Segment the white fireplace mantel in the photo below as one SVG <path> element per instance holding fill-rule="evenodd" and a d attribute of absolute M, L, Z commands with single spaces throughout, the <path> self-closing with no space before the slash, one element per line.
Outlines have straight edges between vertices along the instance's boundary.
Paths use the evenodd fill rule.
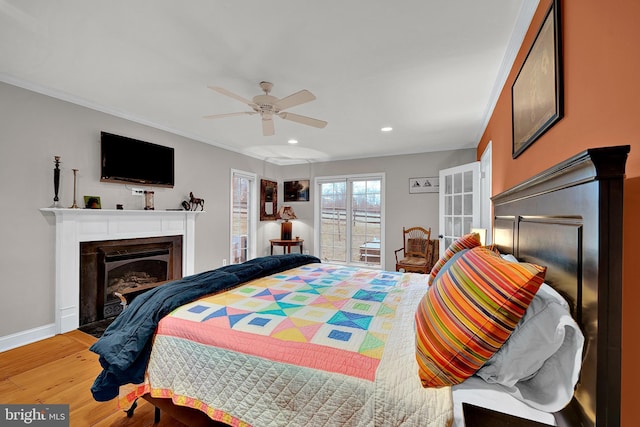
<path fill-rule="evenodd" d="M 55 319 L 56 333 L 63 333 L 79 328 L 80 262 L 80 242 L 181 235 L 183 236 L 182 248 L 183 276 L 194 274 L 195 242 L 195 220 L 200 211 L 121 210 L 53 208 L 42 208 L 42 212 L 54 214 L 56 222 L 55 271 Z"/>

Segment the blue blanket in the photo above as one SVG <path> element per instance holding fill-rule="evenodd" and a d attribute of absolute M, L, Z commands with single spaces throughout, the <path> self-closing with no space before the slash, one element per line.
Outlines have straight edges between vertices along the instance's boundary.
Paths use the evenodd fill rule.
<path fill-rule="evenodd" d="M 253 259 L 242 264 L 230 265 L 213 270 L 193 275 L 155 288 L 136 297 L 106 330 L 101 338 L 89 349 L 98 354 L 103 371 L 99 374 L 91 388 L 94 399 L 98 401 L 108 401 L 119 395 L 119 385 L 142 383 L 151 351 L 152 338 L 160 319 L 176 308 L 206 295 L 228 289 L 248 281 L 280 272 L 306 264 L 321 262 L 317 257 L 300 254 L 287 254 Z"/>

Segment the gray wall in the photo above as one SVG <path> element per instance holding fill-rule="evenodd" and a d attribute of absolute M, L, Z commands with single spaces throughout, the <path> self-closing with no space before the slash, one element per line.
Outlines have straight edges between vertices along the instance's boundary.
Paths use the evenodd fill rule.
<path fill-rule="evenodd" d="M 392 250 L 401 245 L 401 229 L 403 225 L 423 224 L 430 226 L 437 235 L 438 200 L 435 194 L 408 195 L 408 178 L 414 176 L 436 176 L 439 170 L 475 160 L 475 150 L 467 150 L 281 167 L 147 126 L 0 82 L 0 222 L 5 243 L 0 250 L 0 294 L 0 351 L 3 339 L 52 324 L 54 320 L 54 245 L 55 229 L 53 216 L 41 213 L 40 208 L 49 207 L 53 201 L 53 156 L 62 156 L 60 195 L 62 206 L 70 206 L 73 201 L 73 168 L 78 169 L 77 199 L 80 204 L 83 195 L 99 195 L 104 209 L 113 209 L 118 202 L 124 204 L 126 209 L 142 209 L 144 204 L 143 198 L 132 196 L 130 189 L 120 184 L 99 182 L 99 136 L 101 130 L 174 147 L 176 159 L 176 185 L 173 189 L 154 188 L 156 209 L 177 208 L 190 192 L 205 199 L 205 213 L 196 219 L 196 272 L 218 267 L 229 257 L 229 186 L 231 168 L 252 172 L 280 182 L 279 199 L 282 204 L 282 179 L 313 178 L 317 176 L 378 172 L 386 172 L 386 187 L 387 241 L 390 246 L 387 253 L 387 268 L 393 269 Z M 295 203 L 296 212 L 301 219 L 294 224 L 294 233 L 305 239 L 305 249 L 313 249 L 313 201 Z M 269 249 L 268 239 L 279 236 L 279 224 L 274 221 L 260 223 L 258 229 L 258 256 L 267 254 Z"/>
<path fill-rule="evenodd" d="M 99 182 L 99 143 L 101 130 L 144 140 L 175 148 L 175 166 L 176 184 L 174 188 L 154 188 L 156 209 L 177 208 L 191 190 L 197 196 L 205 199 L 205 213 L 196 217 L 195 270 L 199 272 L 220 266 L 223 258 L 229 259 L 229 197 L 230 168 L 256 172 L 265 169 L 262 161 L 66 102 L 9 85 L 0 82 L 0 176 L 2 188 L 0 222 L 5 243 L 0 250 L 0 267 L 2 272 L 0 286 L 0 337 L 49 324 L 54 323 L 54 251 L 55 223 L 52 215 L 44 214 L 38 209 L 51 206 L 53 199 L 53 155 L 61 156 L 61 170 L 60 199 L 63 207 L 71 206 L 73 199 L 73 168 L 78 168 L 77 199 L 80 205 L 83 195 L 99 195 L 104 209 L 114 209 L 117 203 L 123 203 L 126 209 L 143 209 L 145 198 L 133 196 L 127 185 Z"/>
<path fill-rule="evenodd" d="M 439 234 L 438 217 L 438 193 L 409 194 L 409 186 L 408 181 L 410 177 L 423 177 L 438 176 L 439 170 L 475 161 L 476 149 L 461 150 L 349 160 L 282 167 L 282 180 L 311 179 L 311 193 L 310 202 L 291 202 L 298 219 L 294 221 L 294 234 L 304 238 L 305 249 L 309 248 L 313 254 L 313 240 L 314 213 L 316 198 L 316 189 L 313 185 L 313 179 L 322 176 L 375 173 L 385 172 L 385 232 L 384 241 L 386 254 L 383 269 L 395 270 L 395 261 L 394 250 L 402 247 L 402 227 L 421 226 L 427 228 L 431 227 L 433 239 Z"/>

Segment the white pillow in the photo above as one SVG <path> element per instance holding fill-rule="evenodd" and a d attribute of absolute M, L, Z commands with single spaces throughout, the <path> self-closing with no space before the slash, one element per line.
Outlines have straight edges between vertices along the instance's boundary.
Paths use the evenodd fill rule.
<path fill-rule="evenodd" d="M 512 262 L 519 262 L 515 256 L 511 254 L 501 254 L 501 257 L 506 260 Z"/>
<path fill-rule="evenodd" d="M 509 338 L 497 352 L 475 374 L 489 383 L 498 384 L 504 388 L 506 392 L 535 408 L 550 412 L 558 411 L 568 404 L 572 397 L 574 388 L 580 371 L 584 338 L 577 324 L 570 315 L 568 303 L 549 285 L 543 283 L 521 320 Z M 514 256 L 502 256 L 509 261 L 516 262 Z"/>

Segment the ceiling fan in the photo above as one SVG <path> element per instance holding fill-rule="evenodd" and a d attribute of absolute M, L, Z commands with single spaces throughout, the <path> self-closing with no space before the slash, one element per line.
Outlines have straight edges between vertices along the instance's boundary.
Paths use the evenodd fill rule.
<path fill-rule="evenodd" d="M 316 119 L 284 111 L 289 108 L 315 100 L 316 98 L 312 93 L 305 89 L 283 98 L 279 99 L 269 94 L 274 84 L 263 81 L 259 84 L 265 94 L 258 95 L 249 100 L 228 90 L 221 87 L 213 86 L 207 86 L 212 90 L 235 99 L 248 105 L 253 111 L 238 112 L 204 116 L 207 119 L 214 119 L 235 116 L 260 114 L 262 121 L 263 136 L 270 136 L 275 134 L 273 118 L 275 116 L 298 123 L 319 128 L 323 128 L 327 125 L 326 121 Z"/>

